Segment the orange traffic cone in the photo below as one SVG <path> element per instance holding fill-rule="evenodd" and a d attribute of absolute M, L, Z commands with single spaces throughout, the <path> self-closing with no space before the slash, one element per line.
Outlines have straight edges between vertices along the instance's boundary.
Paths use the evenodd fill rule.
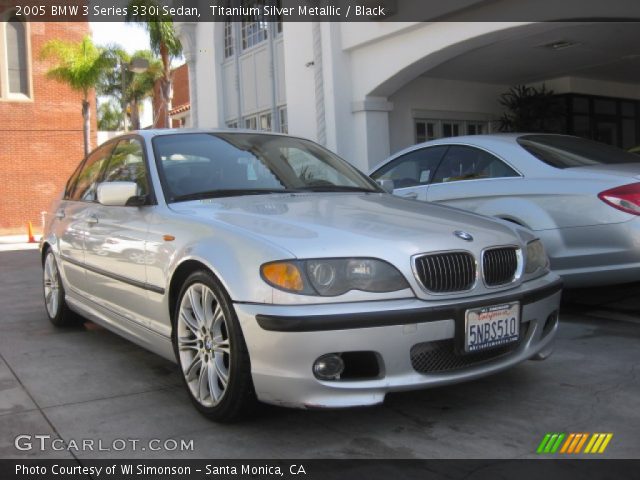
<path fill-rule="evenodd" d="M 33 227 L 31 221 L 29 221 L 28 224 L 28 243 L 37 243 L 33 233 Z"/>

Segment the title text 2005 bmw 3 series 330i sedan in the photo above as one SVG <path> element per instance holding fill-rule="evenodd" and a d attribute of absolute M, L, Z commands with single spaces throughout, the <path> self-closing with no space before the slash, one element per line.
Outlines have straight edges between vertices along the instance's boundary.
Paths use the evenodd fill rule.
<path fill-rule="evenodd" d="M 373 181 L 321 147 L 309 141 L 288 136 L 240 131 L 143 131 L 112 140 L 91 153 L 70 178 L 60 199 L 53 204 L 41 246 L 46 310 L 53 324 L 62 325 L 78 320 L 78 313 L 157 353 L 178 362 L 187 391 L 199 411 L 218 421 L 232 420 L 246 413 L 255 400 L 294 407 L 346 407 L 382 403 L 387 392 L 452 384 L 500 371 L 524 360 L 545 358 L 550 352 L 557 325 L 561 280 L 548 269 L 548 259 L 541 244 L 528 229 L 447 207 L 429 205 L 385 194 Z"/>

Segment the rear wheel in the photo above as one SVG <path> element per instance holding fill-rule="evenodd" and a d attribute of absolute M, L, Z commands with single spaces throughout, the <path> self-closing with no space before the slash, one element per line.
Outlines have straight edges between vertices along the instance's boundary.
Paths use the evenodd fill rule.
<path fill-rule="evenodd" d="M 45 308 L 48 318 L 54 325 L 59 327 L 75 325 L 82 323 L 82 318 L 74 312 L 70 310 L 65 301 L 65 293 L 55 257 L 52 251 L 49 249 L 46 254 L 43 266 L 43 289 Z"/>
<path fill-rule="evenodd" d="M 215 277 L 207 271 L 198 271 L 189 276 L 182 287 L 174 314 L 172 339 L 175 353 L 179 363 L 183 380 L 193 403 L 200 412 L 214 420 L 224 422 L 234 421 L 247 414 L 255 404 L 255 396 L 251 379 L 249 356 L 238 320 L 228 295 Z"/>

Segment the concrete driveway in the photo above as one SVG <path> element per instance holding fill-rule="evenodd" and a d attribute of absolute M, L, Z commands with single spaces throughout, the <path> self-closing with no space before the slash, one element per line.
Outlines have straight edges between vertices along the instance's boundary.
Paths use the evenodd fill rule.
<path fill-rule="evenodd" d="M 83 458 L 469 458 L 513 458 L 536 457 L 535 450 L 546 432 L 610 432 L 614 434 L 603 458 L 640 458 L 640 315 L 639 311 L 640 285 L 571 293 L 563 311 L 556 351 L 546 362 L 527 362 L 507 372 L 467 384 L 388 396 L 384 407 L 336 411 L 297 411 L 264 406 L 251 421 L 233 425 L 215 425 L 196 413 L 181 385 L 176 366 L 89 322 L 82 328 L 56 329 L 47 321 L 42 302 L 38 251 L 0 252 L 0 458 L 34 457 Z M 112 451 L 18 450 L 14 445 L 15 436 L 40 434 L 63 439 L 66 445 L 89 439 Z M 192 442 L 192 450 L 152 451 L 144 447 L 150 439 Z M 117 439 L 139 439 L 136 450 L 129 445 L 121 451 L 113 450 Z"/>

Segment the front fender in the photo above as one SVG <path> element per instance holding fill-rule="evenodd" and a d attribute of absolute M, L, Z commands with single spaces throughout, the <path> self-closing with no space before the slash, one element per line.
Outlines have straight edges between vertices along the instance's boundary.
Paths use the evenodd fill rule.
<path fill-rule="evenodd" d="M 250 238 L 244 238 L 237 236 L 226 239 L 221 235 L 204 238 L 187 244 L 176 250 L 167 267 L 167 290 L 176 271 L 186 262 L 196 261 L 206 266 L 219 280 L 233 301 L 238 302 L 265 303 L 273 303 L 273 289 L 263 281 L 260 275 L 260 266 L 270 261 L 289 258 L 294 258 L 288 251 L 260 243 Z"/>

